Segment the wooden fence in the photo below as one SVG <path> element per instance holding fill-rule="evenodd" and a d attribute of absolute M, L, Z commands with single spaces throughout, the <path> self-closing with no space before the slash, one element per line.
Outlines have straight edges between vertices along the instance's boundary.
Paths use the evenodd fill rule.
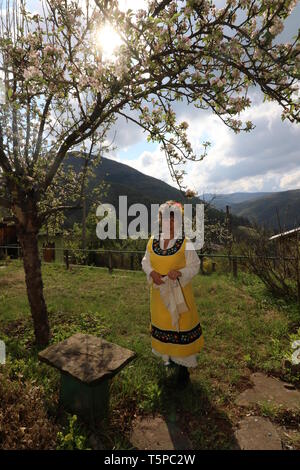
<path fill-rule="evenodd" d="M 93 250 L 83 249 L 64 249 L 64 264 L 68 270 L 71 266 L 78 266 L 103 267 L 107 268 L 110 273 L 115 269 L 119 269 L 135 271 L 141 270 L 141 262 L 145 252 L 136 250 L 109 250 L 97 249 Z M 241 267 L 246 265 L 248 257 L 246 256 L 227 254 L 198 253 L 200 260 L 200 274 L 206 274 L 205 265 L 205 259 L 211 259 L 210 272 L 217 272 L 217 260 L 227 260 L 227 271 L 230 271 L 234 277 L 238 277 L 238 271 Z M 10 246 L 0 246 L 0 255 L 2 252 L 2 258 L 6 257 L 15 250 L 15 254 L 14 258 L 22 258 L 22 250 L 20 246 Z M 42 248 L 40 254 L 42 261 L 49 262 L 49 256 L 46 256 Z M 277 257 L 265 257 L 265 259 L 271 259 L 275 262 L 281 258 Z M 49 250 L 62 250 L 59 248 L 47 248 L 47 255 Z M 85 262 L 78 262 L 78 253 Z M 283 258 L 286 260 L 292 260 L 292 258 Z"/>

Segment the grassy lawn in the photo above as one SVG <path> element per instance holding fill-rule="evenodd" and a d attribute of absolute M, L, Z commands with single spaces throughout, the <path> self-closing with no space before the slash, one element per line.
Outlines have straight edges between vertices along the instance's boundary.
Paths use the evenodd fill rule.
<path fill-rule="evenodd" d="M 44 287 L 53 337 L 51 342 L 57 342 L 77 332 L 94 334 L 135 351 L 138 358 L 112 381 L 110 423 L 104 423 L 95 431 L 107 449 L 130 449 L 131 445 L 128 439 L 132 421 L 136 416 L 158 413 L 173 421 L 177 421 L 187 433 L 196 449 L 232 449 L 236 447 L 233 434 L 235 425 L 246 412 L 235 405 L 234 400 L 240 392 L 249 386 L 249 376 L 252 371 L 264 371 L 293 382 L 299 387 L 299 377 L 284 376 L 282 369 L 282 358 L 290 346 L 289 333 L 295 332 L 300 323 L 299 311 L 295 305 L 272 299 L 258 280 L 249 274 L 239 273 L 238 280 L 227 274 L 198 275 L 194 280 L 194 290 L 206 345 L 199 356 L 199 368 L 191 371 L 192 385 L 183 391 L 167 386 L 169 380 L 159 359 L 151 354 L 149 330 L 149 292 L 143 272 L 114 271 L 111 275 L 106 270 L 86 267 L 73 267 L 68 271 L 61 265 L 43 264 Z M 0 367 L 0 401 L 7 404 L 1 426 L 1 405 L 0 410 L 0 446 L 9 443 L 9 433 L 14 433 L 11 446 L 33 448 L 88 448 L 89 429 L 58 408 L 59 373 L 37 361 L 37 351 L 34 346 L 30 313 L 26 295 L 23 268 L 17 260 L 0 270 L 0 338 L 6 342 L 8 357 L 7 364 Z M 293 428 L 297 427 L 297 417 L 280 413 L 263 406 L 256 412 Z M 38 441 L 31 440 L 34 429 L 40 436 Z M 298 432 L 294 443 L 300 450 L 300 436 Z"/>

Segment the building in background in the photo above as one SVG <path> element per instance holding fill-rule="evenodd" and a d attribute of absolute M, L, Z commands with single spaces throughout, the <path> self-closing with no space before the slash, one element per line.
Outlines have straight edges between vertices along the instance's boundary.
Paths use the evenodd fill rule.
<path fill-rule="evenodd" d="M 13 217 L 3 217 L 0 223 L 0 259 L 6 258 L 8 256 L 15 259 L 22 256 L 22 251 L 18 240 L 15 222 Z M 44 262 L 64 262 L 64 256 L 63 249 L 64 245 L 62 232 L 59 232 L 54 235 L 50 236 L 45 231 L 41 231 L 38 236 L 38 246 Z"/>

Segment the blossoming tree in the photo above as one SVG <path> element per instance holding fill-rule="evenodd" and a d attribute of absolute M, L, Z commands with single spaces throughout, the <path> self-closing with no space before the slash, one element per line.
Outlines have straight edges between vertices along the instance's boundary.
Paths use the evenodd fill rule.
<path fill-rule="evenodd" d="M 122 0 L 45 0 L 37 2 L 40 11 L 30 14 L 25 0 L 2 0 L 0 48 L 0 64 L 3 84 L 0 111 L 0 204 L 10 209 L 15 217 L 19 239 L 23 249 L 27 289 L 37 343 L 42 346 L 48 343 L 50 335 L 37 242 L 37 234 L 46 219 L 74 205 L 81 199 L 77 175 L 63 165 L 68 153 L 72 149 L 82 150 L 82 146 L 96 135 L 98 142 L 104 143 L 108 131 L 120 115 L 135 123 L 147 133 L 149 140 L 159 142 L 164 151 L 172 176 L 182 188 L 184 174 L 181 164 L 188 160 L 202 160 L 209 143 L 203 142 L 203 153 L 196 156 L 187 138 L 187 122 L 178 122 L 174 110 L 175 101 L 184 101 L 201 109 L 213 110 L 234 132 L 249 131 L 253 128 L 252 122 L 241 122 L 240 113 L 251 105 L 250 93 L 252 87 L 258 87 L 266 99 L 274 100 L 282 106 L 282 119 L 299 122 L 299 108 L 295 90 L 299 76 L 299 36 L 287 45 L 273 41 L 283 28 L 283 23 L 297 2 L 293 0 L 225 0 L 221 9 L 211 0 L 151 0 L 142 2 L 143 8 L 135 11 L 121 8 Z M 119 45 L 112 58 L 105 57 L 105 47 L 96 40 L 100 30 L 108 26 L 119 35 Z"/>

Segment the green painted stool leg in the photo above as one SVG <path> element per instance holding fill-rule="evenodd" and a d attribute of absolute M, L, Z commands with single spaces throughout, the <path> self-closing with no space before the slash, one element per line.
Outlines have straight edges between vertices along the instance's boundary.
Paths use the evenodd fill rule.
<path fill-rule="evenodd" d="M 88 385 L 66 374 L 61 374 L 60 402 L 66 409 L 75 413 L 91 423 L 94 424 L 99 420 L 108 417 L 109 407 L 109 380 L 105 380 L 96 385 Z"/>

